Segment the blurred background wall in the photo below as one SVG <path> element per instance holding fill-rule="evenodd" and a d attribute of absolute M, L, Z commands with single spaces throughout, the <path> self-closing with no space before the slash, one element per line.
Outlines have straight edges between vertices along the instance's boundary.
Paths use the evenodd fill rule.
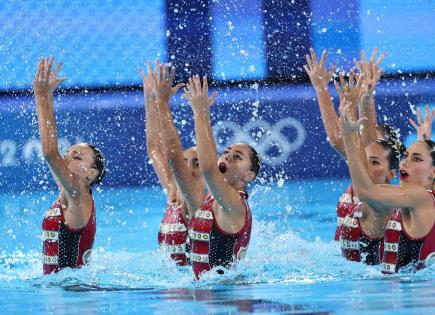
<path fill-rule="evenodd" d="M 249 142 L 257 148 L 264 161 L 260 182 L 282 182 L 286 180 L 309 178 L 343 177 L 348 175 L 346 165 L 328 145 L 313 89 L 302 67 L 309 47 L 314 47 L 319 57 L 323 48 L 328 50 L 328 64 L 334 63 L 340 72 L 349 70 L 362 48 L 369 57 L 374 47 L 389 53 L 382 65 L 386 72 L 377 90 L 376 98 L 379 121 L 391 124 L 400 129 L 404 141 L 408 143 L 416 138 L 407 121 L 416 106 L 434 105 L 435 85 L 435 7 L 432 1 L 399 1 L 241 0 L 189 1 L 161 0 L 139 1 L 111 1 L 2 1 L 0 8 L 0 190 L 14 190 L 53 189 L 54 183 L 41 156 L 35 108 L 31 88 L 37 62 L 41 56 L 53 56 L 64 64 L 61 74 L 69 77 L 55 97 L 61 151 L 77 141 L 91 142 L 100 147 L 106 156 L 109 171 L 103 186 L 149 185 L 155 183 L 156 179 L 146 152 L 143 96 L 140 77 L 136 68 L 157 57 L 177 67 L 176 81 L 185 81 L 192 74 L 206 74 L 212 79 L 211 88 L 218 91 L 218 99 L 212 110 L 212 122 L 219 150 L 236 141 Z M 185 147 L 194 145 L 192 113 L 188 105 L 178 94 L 170 104 Z"/>

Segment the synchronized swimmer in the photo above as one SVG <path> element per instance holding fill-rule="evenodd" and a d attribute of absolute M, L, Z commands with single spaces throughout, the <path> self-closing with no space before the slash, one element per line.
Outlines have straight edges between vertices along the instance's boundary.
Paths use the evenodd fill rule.
<path fill-rule="evenodd" d="M 419 139 L 406 150 L 400 142 L 400 137 L 392 126 L 376 124 L 375 90 L 383 72 L 380 66 L 386 55 L 382 54 L 377 59 L 377 48 L 373 52 L 368 61 L 363 53 L 356 64 L 357 72 L 350 71 L 347 79 L 339 74 L 339 83 L 334 81 L 339 97 L 339 113 L 335 110 L 328 87 L 333 78 L 334 68 L 326 69 L 326 51 L 319 61 L 311 48 L 305 69 L 316 92 L 323 122 L 330 144 L 348 163 L 352 183 L 342 196 L 337 206 L 337 226 L 335 240 L 339 241 L 345 259 L 372 265 L 381 264 L 383 273 L 394 273 L 405 267 L 423 268 L 435 254 L 435 193 L 433 187 L 435 179 L 435 143 L 430 140 L 433 115 L 426 106 L 424 118 L 417 111 L 417 123 L 410 119 L 411 124 L 417 131 Z M 261 165 L 260 157 L 251 145 L 243 143 L 231 144 L 219 157 L 211 128 L 210 110 L 217 96 L 216 92 L 209 95 L 207 77 L 192 76 L 187 82 L 174 85 L 175 68 L 156 61 L 153 68 L 147 61 L 147 73 L 138 68 L 143 81 L 145 103 L 147 152 L 162 187 L 167 196 L 166 208 L 158 234 L 158 243 L 179 266 L 190 266 L 197 281 L 206 271 L 221 274 L 245 257 L 250 242 L 252 225 L 252 213 L 248 203 L 247 187 L 258 175 Z M 60 195 L 45 215 L 43 222 L 43 273 L 48 274 L 66 267 L 77 268 L 87 263 L 92 249 L 96 228 L 96 210 L 90 187 L 101 182 L 105 174 L 105 162 L 102 152 L 91 144 L 81 143 L 71 146 L 63 157 L 59 154 L 53 102 L 53 93 L 65 78 L 57 78 L 61 63 L 53 70 L 54 58 L 43 58 L 38 65 L 34 83 L 34 90 L 43 155 L 60 190 Z M 171 97 L 184 86 L 184 96 L 192 108 L 197 146 L 184 150 L 169 107 Z M 400 171 L 400 185 L 390 184 Z"/>

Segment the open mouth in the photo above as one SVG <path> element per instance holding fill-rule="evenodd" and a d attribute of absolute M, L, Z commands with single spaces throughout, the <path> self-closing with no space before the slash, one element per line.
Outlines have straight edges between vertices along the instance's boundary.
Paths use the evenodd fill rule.
<path fill-rule="evenodd" d="M 227 170 L 227 165 L 225 163 L 221 162 L 222 163 L 219 163 L 218 167 L 220 172 L 223 173 L 225 173 Z"/>
<path fill-rule="evenodd" d="M 407 179 L 409 176 L 409 174 L 405 171 L 401 170 L 400 173 L 400 179 Z"/>

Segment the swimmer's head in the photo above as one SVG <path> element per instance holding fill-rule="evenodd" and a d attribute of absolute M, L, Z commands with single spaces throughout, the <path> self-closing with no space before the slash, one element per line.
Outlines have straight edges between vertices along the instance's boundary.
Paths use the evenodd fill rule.
<path fill-rule="evenodd" d="M 87 182 L 91 186 L 100 182 L 103 178 L 105 174 L 105 167 L 104 158 L 100 150 L 94 146 L 90 144 L 84 143 L 79 143 L 81 144 L 76 144 L 70 147 L 67 151 L 64 158 L 67 165 L 70 170 L 78 176 Z"/>
<path fill-rule="evenodd" d="M 249 183 L 255 179 L 260 169 L 261 162 L 258 154 L 254 148 L 247 144 L 237 143 L 228 147 L 219 158 L 217 163 L 220 171 L 231 185 L 240 189 L 246 187 Z"/>
<path fill-rule="evenodd" d="M 368 164 L 368 173 L 371 178 L 375 184 L 384 184 L 388 183 L 396 176 L 400 157 L 400 155 L 394 146 L 385 140 L 377 140 L 366 147 L 366 152 Z"/>
<path fill-rule="evenodd" d="M 427 188 L 431 187 L 432 189 L 435 179 L 435 143 L 430 140 L 421 140 L 413 143 L 404 154 L 400 164 L 400 181 L 406 183 L 413 183 Z"/>

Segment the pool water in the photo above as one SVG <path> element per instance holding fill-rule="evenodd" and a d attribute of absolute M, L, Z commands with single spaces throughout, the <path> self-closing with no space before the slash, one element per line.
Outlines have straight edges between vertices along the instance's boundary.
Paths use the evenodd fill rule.
<path fill-rule="evenodd" d="M 194 282 L 190 267 L 176 267 L 157 246 L 157 232 L 165 204 L 164 193 L 157 187 L 123 188 L 103 188 L 94 193 L 97 209 L 97 234 L 91 264 L 78 270 L 67 269 L 53 275 L 43 276 L 40 259 L 41 243 L 41 223 L 44 212 L 57 196 L 57 192 L 31 192 L 0 195 L 0 309 L 2 314 L 33 313 L 80 314 L 131 313 L 192 314 L 263 313 L 292 314 L 435 314 L 435 265 L 417 273 L 405 272 L 390 276 L 382 275 L 379 266 L 368 266 L 343 260 L 338 244 L 332 241 L 335 228 L 335 204 L 349 181 L 333 179 L 279 183 L 263 187 L 255 186 L 250 191 L 250 202 L 254 217 L 251 242 L 246 258 L 233 269 L 221 276 L 213 274 L 207 275 L 199 282 Z"/>

